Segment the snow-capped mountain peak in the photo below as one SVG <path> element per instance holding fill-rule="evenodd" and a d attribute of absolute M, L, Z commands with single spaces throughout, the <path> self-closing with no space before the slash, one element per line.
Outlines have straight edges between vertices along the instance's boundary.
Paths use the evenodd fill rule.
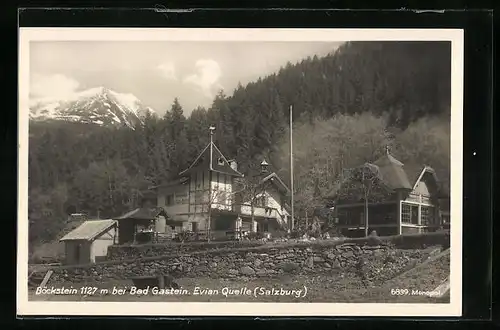
<path fill-rule="evenodd" d="M 30 118 L 34 120 L 43 120 L 52 119 L 95 124 L 109 126 L 127 126 L 133 129 L 136 124 L 141 123 L 144 116 L 148 112 L 154 114 L 154 110 L 149 107 L 144 106 L 140 100 L 133 94 L 121 93 L 111 90 L 105 87 L 95 87 L 58 98 L 36 98 L 30 100 Z"/>

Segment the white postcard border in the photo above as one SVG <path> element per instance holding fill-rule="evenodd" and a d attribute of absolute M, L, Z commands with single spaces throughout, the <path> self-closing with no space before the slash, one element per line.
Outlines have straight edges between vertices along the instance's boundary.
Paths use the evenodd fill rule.
<path fill-rule="evenodd" d="M 19 28 L 19 56 L 18 161 L 18 233 L 17 278 L 17 312 L 19 316 L 53 315 L 132 316 L 310 316 L 426 316 L 461 316 L 462 312 L 462 184 L 463 162 L 463 72 L 464 58 L 463 30 L 459 29 L 246 29 L 118 28 Z M 175 302 L 78 302 L 28 301 L 28 158 L 28 149 L 30 57 L 30 41 L 57 41 L 196 41 L 200 42 L 223 41 L 276 41 L 287 42 L 300 41 L 317 42 L 386 40 L 387 41 L 431 41 L 446 40 L 452 42 L 452 50 L 451 145 L 451 201 L 450 210 L 453 221 L 450 231 L 451 249 L 450 304 L 399 304 L 369 303 L 363 304 L 351 303 L 209 303 Z"/>

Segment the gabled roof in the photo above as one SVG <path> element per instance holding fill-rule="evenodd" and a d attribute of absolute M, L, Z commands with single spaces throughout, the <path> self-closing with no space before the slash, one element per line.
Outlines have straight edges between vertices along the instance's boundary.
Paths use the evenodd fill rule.
<path fill-rule="evenodd" d="M 403 167 L 404 167 L 403 163 L 402 163 L 391 155 L 387 153 L 378 159 L 377 161 L 373 162 L 377 169 L 379 174 L 379 178 L 390 188 L 394 190 L 399 189 L 412 189 L 412 185 Z"/>
<path fill-rule="evenodd" d="M 430 173 L 437 183 L 439 181 L 433 168 L 429 166 L 410 162 L 404 164 L 392 156 L 392 155 L 388 153 L 381 157 L 372 164 L 377 166 L 382 181 L 392 189 L 404 189 L 413 190 L 424 175 L 426 173 Z"/>
<path fill-rule="evenodd" d="M 86 221 L 78 227 L 61 238 L 60 241 L 77 240 L 85 240 L 90 241 L 94 239 L 102 233 L 106 231 L 110 228 L 116 225 L 116 221 L 111 219 L 106 220 L 90 220 Z"/>
<path fill-rule="evenodd" d="M 278 189 L 285 193 L 285 194 L 289 194 L 290 193 L 290 189 L 288 187 L 278 175 L 274 172 L 264 177 L 261 181 L 261 183 L 265 183 L 265 182 L 269 181 L 278 187 Z"/>
<path fill-rule="evenodd" d="M 119 220 L 123 220 L 127 219 L 134 220 L 152 220 L 156 218 L 156 217 L 160 215 L 165 215 L 166 217 L 166 214 L 163 208 L 153 207 L 155 208 L 138 208 L 123 215 L 114 219 Z"/>
<path fill-rule="evenodd" d="M 213 142 L 210 142 L 202 151 L 189 167 L 185 170 L 179 173 L 180 176 L 186 174 L 195 169 L 204 168 L 212 171 L 230 175 L 239 177 L 243 177 L 243 174 L 238 171 L 233 169 L 227 159 Z"/>
<path fill-rule="evenodd" d="M 396 190 L 400 189 L 409 190 L 413 190 L 426 172 L 431 173 L 436 181 L 437 183 L 437 177 L 434 170 L 428 166 L 419 165 L 415 163 L 410 163 L 404 164 L 388 153 L 385 154 L 374 162 L 365 164 L 370 167 L 377 173 L 381 183 L 390 190 Z M 350 180 L 352 178 L 348 177 L 335 186 L 330 193 L 328 198 L 335 196 L 338 192 L 340 188 L 345 182 Z"/>
<path fill-rule="evenodd" d="M 420 172 L 420 173 L 415 181 L 414 181 L 412 190 L 413 189 L 415 189 L 417 185 L 420 181 L 424 175 L 426 173 L 430 173 L 433 177 L 437 184 L 439 182 L 436 174 L 435 170 L 429 166 L 424 166 L 423 170 L 422 168 Z M 439 187 L 438 188 L 439 190 Z"/>

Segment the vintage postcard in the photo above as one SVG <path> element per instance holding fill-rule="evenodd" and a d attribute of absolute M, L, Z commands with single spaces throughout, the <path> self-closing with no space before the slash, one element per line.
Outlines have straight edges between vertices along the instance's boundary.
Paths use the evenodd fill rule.
<path fill-rule="evenodd" d="M 17 315 L 88 315 L 187 316 L 205 315 L 278 316 L 460 316 L 462 312 L 462 196 L 463 30 L 446 29 L 136 29 L 114 28 L 21 28 L 19 40 L 19 183 Z"/>

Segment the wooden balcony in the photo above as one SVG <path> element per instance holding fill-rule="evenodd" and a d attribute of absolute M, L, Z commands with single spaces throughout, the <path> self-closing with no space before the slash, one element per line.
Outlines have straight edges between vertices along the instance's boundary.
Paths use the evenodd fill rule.
<path fill-rule="evenodd" d="M 253 216 L 258 217 L 272 219 L 276 219 L 278 223 L 282 224 L 286 224 L 286 218 L 285 213 L 276 208 L 271 207 L 253 206 Z M 233 211 L 244 216 L 248 217 L 252 216 L 252 206 L 245 204 L 238 204 L 233 206 Z"/>

